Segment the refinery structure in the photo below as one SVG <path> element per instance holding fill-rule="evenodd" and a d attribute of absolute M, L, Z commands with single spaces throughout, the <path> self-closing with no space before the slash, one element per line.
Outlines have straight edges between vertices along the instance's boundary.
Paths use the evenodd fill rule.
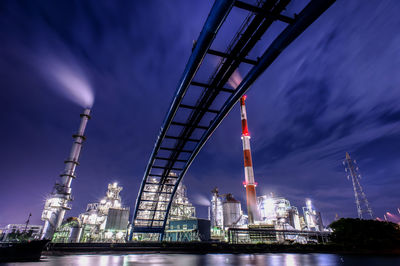
<path fill-rule="evenodd" d="M 130 208 L 124 205 L 120 195 L 123 188 L 117 182 L 109 183 L 105 195 L 99 202 L 88 203 L 85 211 L 77 216 L 65 218 L 66 211 L 71 209 L 70 201 L 72 201 L 71 180 L 77 177 L 75 171 L 85 137 L 84 133 L 87 122 L 90 117 L 90 110 L 86 108 L 81 116 L 81 123 L 77 134 L 73 135 L 74 140 L 70 156 L 65 162 L 66 166 L 61 178 L 61 182 L 56 183 L 54 190 L 46 200 L 42 216 L 45 223 L 42 232 L 42 238 L 50 239 L 56 243 L 88 243 L 142 241 L 160 241 L 160 234 L 150 230 L 146 232 L 135 230 L 135 227 L 152 225 L 161 226 L 166 218 L 162 234 L 162 241 L 225 241 L 237 243 L 272 242 L 288 242 L 305 243 L 325 240 L 327 231 L 324 227 L 320 212 L 316 211 L 310 200 L 306 200 L 305 205 L 300 212 L 298 208 L 291 205 L 289 200 L 283 197 L 278 197 L 272 194 L 257 196 L 250 144 L 250 134 L 248 129 L 245 96 L 240 99 L 240 105 L 242 132 L 241 136 L 243 148 L 244 168 L 244 186 L 246 194 L 246 207 L 242 210 L 242 203 L 231 193 L 220 193 L 218 188 L 214 188 L 211 193 L 208 219 L 197 218 L 196 209 L 187 196 L 187 187 L 181 182 L 175 187 L 179 175 L 175 172 L 170 170 L 167 177 L 160 186 L 160 180 L 155 174 L 148 178 L 142 189 L 141 197 L 132 223 L 130 223 Z M 170 196 L 174 195 L 171 201 Z"/>
<path fill-rule="evenodd" d="M 196 208 L 189 200 L 187 188 L 182 182 L 175 186 L 179 175 L 172 170 L 161 186 L 156 175 L 148 179 L 143 189 L 140 203 L 137 207 L 136 214 L 132 224 L 130 208 L 124 205 L 119 193 L 124 189 L 117 182 L 109 183 L 104 197 L 98 202 L 88 203 L 85 211 L 76 217 L 66 217 L 66 211 L 70 210 L 72 197 L 71 182 L 76 176 L 75 171 L 85 137 L 84 133 L 90 114 L 89 108 L 84 110 L 78 132 L 75 137 L 69 158 L 65 162 L 65 169 L 61 176 L 61 181 L 57 183 L 45 203 L 42 216 L 44 226 L 28 225 L 29 219 L 26 224 L 8 225 L 2 233 L 2 240 L 7 239 L 19 232 L 29 232 L 33 238 L 43 238 L 50 239 L 55 243 L 123 243 L 129 241 L 160 241 L 160 234 L 152 231 L 142 232 L 135 230 L 135 226 L 153 224 L 160 226 L 165 218 L 162 214 L 169 210 L 162 240 L 177 242 L 202 241 L 219 241 L 233 243 L 311 243 L 326 241 L 330 232 L 329 228 L 324 227 L 321 214 L 315 207 L 310 199 L 305 199 L 304 206 L 300 208 L 293 206 L 287 198 L 270 194 L 257 196 L 250 144 L 250 139 L 245 102 L 246 97 L 241 97 L 240 107 L 242 131 L 241 138 L 243 147 L 244 169 L 244 185 L 246 197 L 246 204 L 244 208 L 231 192 L 223 193 L 216 187 L 211 192 L 208 210 L 208 220 L 196 217 Z M 372 212 L 360 183 L 361 176 L 356 161 L 347 153 L 343 163 L 346 167 L 347 177 L 352 181 L 358 216 L 363 219 L 367 213 L 372 218 Z M 173 199 L 169 200 L 175 187 Z"/>
<path fill-rule="evenodd" d="M 123 189 L 116 182 L 108 184 L 106 195 L 98 202 L 88 204 L 85 212 L 80 214 L 78 217 L 70 217 L 58 228 L 53 237 L 52 241 L 55 242 L 74 243 L 81 242 L 124 242 L 126 237 L 129 215 L 129 207 L 123 206 L 119 193 Z"/>
<path fill-rule="evenodd" d="M 252 239 L 252 232 L 264 233 L 269 235 L 274 233 L 274 236 L 263 239 L 263 242 L 282 242 L 287 241 L 291 242 L 304 243 L 308 241 L 315 241 L 329 232 L 324 226 L 322 220 L 321 213 L 315 209 L 310 199 L 305 199 L 305 205 L 300 213 L 297 207 L 291 205 L 289 200 L 283 197 L 278 197 L 271 194 L 257 197 L 257 202 L 256 209 L 260 218 L 251 224 L 248 221 L 248 216 L 243 212 L 241 202 L 235 199 L 231 193 L 219 194 L 216 187 L 212 192 L 210 209 L 211 231 L 211 237 L 216 240 L 229 241 L 229 231 L 240 232 L 240 239 L 235 242 L 244 243 L 259 242 L 259 238 Z M 286 238 L 279 238 L 277 233 L 282 232 L 287 234 Z"/>

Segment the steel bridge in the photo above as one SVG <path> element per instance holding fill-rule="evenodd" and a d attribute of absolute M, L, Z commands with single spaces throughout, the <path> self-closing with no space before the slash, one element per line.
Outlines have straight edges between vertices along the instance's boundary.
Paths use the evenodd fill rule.
<path fill-rule="evenodd" d="M 159 239 L 162 240 L 173 198 L 180 182 L 198 153 L 235 104 L 245 93 L 251 85 L 298 36 L 335 2 L 335 0 L 310 0 L 306 6 L 297 14 L 287 15 L 285 9 L 289 4 L 290 0 L 274 0 L 258 1 L 254 5 L 244 1 L 226 0 L 216 0 L 211 10 L 200 34 L 192 49 L 192 53 L 185 68 L 157 138 L 147 166 L 144 175 L 137 199 L 132 223 L 133 227 L 132 232 L 151 233 L 159 234 Z M 230 43 L 223 50 L 215 48 L 218 44 L 218 35 L 236 8 L 245 15 L 242 24 Z M 272 28 L 276 33 L 276 28 L 282 28 L 270 42 L 265 51 L 257 57 L 249 58 L 258 49 L 254 49 L 268 30 Z M 241 82 L 236 86 L 229 86 L 227 82 L 239 67 L 248 69 L 247 73 Z M 203 64 L 206 56 L 216 57 L 220 64 L 214 65 L 210 75 L 205 76 L 203 72 L 209 72 L 210 65 Z M 273 28 L 277 23 L 281 26 Z"/>

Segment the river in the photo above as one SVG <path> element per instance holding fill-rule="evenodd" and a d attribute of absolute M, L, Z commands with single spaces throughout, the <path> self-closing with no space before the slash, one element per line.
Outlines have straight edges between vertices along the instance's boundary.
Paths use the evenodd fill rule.
<path fill-rule="evenodd" d="M 141 254 L 119 255 L 76 255 L 54 256 L 42 256 L 41 261 L 37 262 L 13 263 L 7 263 L 2 265 L 40 266 L 42 265 L 51 266 L 74 265 L 95 266 L 118 265 L 144 265 L 148 266 L 157 265 L 197 266 L 208 265 L 235 265 L 239 266 L 250 265 L 260 266 L 264 265 L 273 266 L 334 266 L 338 265 L 365 266 L 373 265 L 386 266 L 393 266 L 400 265 L 400 257 L 382 256 L 357 256 L 329 254 L 315 254 L 271 253 L 266 254 L 242 254 L 238 255 L 230 254 L 214 254 L 200 255 L 178 254 Z"/>

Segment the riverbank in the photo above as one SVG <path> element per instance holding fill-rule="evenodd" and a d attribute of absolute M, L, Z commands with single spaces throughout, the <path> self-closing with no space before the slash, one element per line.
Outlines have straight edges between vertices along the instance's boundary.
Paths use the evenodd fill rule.
<path fill-rule="evenodd" d="M 333 244 L 306 244 L 308 245 L 297 244 L 234 244 L 210 242 L 179 242 L 181 243 L 169 242 L 158 243 L 150 242 L 134 242 L 130 243 L 50 243 L 45 251 L 43 251 L 43 255 L 89 254 L 108 254 L 139 253 L 165 253 L 188 254 L 199 254 L 222 253 L 240 254 L 245 253 L 249 254 L 254 253 L 321 253 L 344 254 L 367 255 L 391 255 L 400 256 L 400 247 L 392 249 L 363 248 L 363 249 L 346 246 L 342 246 Z"/>

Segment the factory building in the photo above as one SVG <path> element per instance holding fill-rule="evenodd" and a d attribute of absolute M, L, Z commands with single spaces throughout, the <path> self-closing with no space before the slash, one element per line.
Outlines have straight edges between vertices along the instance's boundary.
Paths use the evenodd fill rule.
<path fill-rule="evenodd" d="M 323 231 L 324 229 L 321 213 L 320 212 L 313 209 L 311 200 L 307 199 L 306 201 L 306 205 L 303 209 L 304 224 L 302 228 L 303 230 L 314 231 Z"/>
<path fill-rule="evenodd" d="M 179 185 L 173 200 L 169 214 L 169 221 L 183 220 L 192 219 L 196 219 L 196 210 L 195 208 L 189 200 L 187 196 L 187 187 L 181 182 Z"/>
<path fill-rule="evenodd" d="M 165 232 L 166 233 L 165 238 L 166 241 L 182 242 L 201 241 L 209 241 L 211 236 L 210 235 L 210 220 L 204 219 L 199 219 L 195 219 L 181 220 L 171 220 L 168 225 L 168 227 Z"/>
<path fill-rule="evenodd" d="M 219 194 L 218 188 L 214 188 L 211 192 L 212 192 L 212 196 L 210 210 L 209 212 L 211 217 L 208 218 L 211 222 L 211 237 L 214 239 L 224 240 L 225 236 L 225 232 L 227 228 L 234 228 L 241 227 L 247 224 L 248 215 L 244 215 L 242 210 L 240 201 L 236 200 L 231 193 L 223 194 Z"/>
<path fill-rule="evenodd" d="M 79 217 L 72 217 L 66 220 L 59 228 L 54 235 L 53 242 L 62 242 L 66 243 L 83 242 L 124 242 L 128 227 L 129 213 L 129 208 L 122 206 L 121 198 L 119 194 L 122 189 L 117 183 L 108 184 L 108 189 L 104 198 L 99 203 L 90 203 L 88 204 L 85 212 L 79 215 Z"/>
<path fill-rule="evenodd" d="M 248 223 L 247 216 L 242 213 L 240 202 L 233 198 L 232 194 L 219 194 L 218 190 L 216 187 L 212 192 L 210 211 L 209 210 L 211 225 L 211 238 L 215 240 L 226 241 L 234 243 L 257 243 L 262 242 L 266 243 L 285 242 L 305 243 L 317 241 L 325 241 L 326 237 L 320 213 L 313 208 L 310 200 L 306 200 L 306 207 L 303 208 L 303 214 L 300 214 L 297 207 L 291 205 L 290 201 L 283 197 L 278 197 L 271 194 L 257 197 L 259 221 L 252 224 Z"/>
<path fill-rule="evenodd" d="M 260 212 L 261 219 L 260 224 L 274 225 L 276 229 L 290 229 L 301 230 L 300 219 L 298 209 L 290 204 L 289 200 L 282 197 L 276 197 L 272 195 L 267 195 L 261 196 L 257 198 Z"/>
<path fill-rule="evenodd" d="M 258 205 L 260 210 L 261 218 L 261 224 L 265 224 L 274 225 L 275 229 L 292 230 L 321 231 L 325 230 L 322 221 L 321 213 L 315 210 L 312 206 L 311 200 L 307 199 L 306 202 L 306 207 L 302 207 L 303 215 L 301 216 L 296 206 L 291 206 L 290 201 L 282 197 L 276 197 L 271 194 L 258 197 Z"/>
<path fill-rule="evenodd" d="M 76 217 L 68 217 L 57 230 L 54 234 L 52 241 L 52 242 L 65 243 L 76 243 L 80 241 L 80 239 L 82 232 L 82 224 L 80 220 Z"/>
<path fill-rule="evenodd" d="M 25 235 L 31 239 L 39 239 L 42 233 L 43 226 L 39 225 L 19 224 L 8 224 L 5 228 L 1 230 L 0 235 L 0 241 L 8 241 L 19 238 L 21 236 Z"/>

